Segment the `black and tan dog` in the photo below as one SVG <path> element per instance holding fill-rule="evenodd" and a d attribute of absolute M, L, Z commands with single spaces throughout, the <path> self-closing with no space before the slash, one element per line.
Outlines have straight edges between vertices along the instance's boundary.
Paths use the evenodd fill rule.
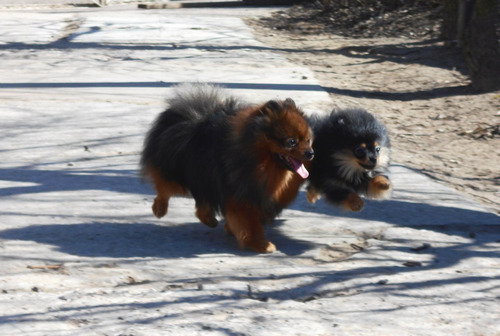
<path fill-rule="evenodd" d="M 189 196 L 194 198 L 196 205 L 196 214 L 200 221 L 212 227 L 217 225 L 216 214 L 224 215 L 226 231 L 235 235 L 241 247 L 253 249 L 258 252 L 272 252 L 277 248 L 265 238 L 263 224 L 274 220 L 275 216 L 296 197 L 299 188 L 308 174 L 304 164 L 314 158 L 311 129 L 302 112 L 290 98 L 283 101 L 272 100 L 260 105 L 250 105 L 228 95 L 218 87 L 206 84 L 190 84 L 177 87 L 172 98 L 168 102 L 168 108 L 157 118 L 146 138 L 141 160 L 142 173 L 151 179 L 158 193 L 152 208 L 155 215 L 160 218 L 167 213 L 170 198 L 174 196 Z"/>
<path fill-rule="evenodd" d="M 331 114 L 325 117 L 312 117 L 310 121 L 315 137 L 314 147 L 315 159 L 308 166 L 310 173 L 307 189 L 307 198 L 309 202 L 313 203 L 324 194 L 327 201 L 350 211 L 359 211 L 364 207 L 364 203 L 360 196 L 370 199 L 386 199 L 390 197 L 392 187 L 387 175 L 387 169 L 390 162 L 390 143 L 386 127 L 371 114 L 365 110 L 352 108 L 332 112 Z"/>

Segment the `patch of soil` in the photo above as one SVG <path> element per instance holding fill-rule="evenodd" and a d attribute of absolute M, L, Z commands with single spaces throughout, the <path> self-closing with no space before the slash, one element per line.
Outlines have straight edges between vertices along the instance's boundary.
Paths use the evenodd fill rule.
<path fill-rule="evenodd" d="M 436 38 L 439 30 L 439 20 L 434 19 L 437 8 L 431 6 L 414 10 L 399 8 L 415 14 L 402 16 L 405 12 L 391 12 L 392 29 L 379 29 L 381 25 L 376 15 L 362 20 L 355 20 L 356 10 L 350 16 L 343 12 L 325 14 L 324 8 L 308 5 L 292 7 L 285 11 L 276 12 L 270 17 L 248 20 L 258 38 L 295 63 L 299 63 L 311 69 L 321 84 L 332 97 L 332 108 L 355 106 L 363 107 L 375 114 L 385 123 L 390 131 L 393 149 L 392 161 L 413 168 L 465 193 L 500 213 L 500 91 L 478 94 L 472 90 L 458 50 L 447 46 Z M 330 24 L 332 20 L 344 20 L 348 23 Z"/>
<path fill-rule="evenodd" d="M 440 27 L 441 7 L 438 1 L 405 1 L 409 4 L 402 4 L 398 6 L 390 7 L 377 0 L 346 0 L 342 1 L 334 0 L 306 2 L 302 5 L 294 6 L 287 10 L 275 12 L 271 17 L 261 19 L 261 23 L 268 27 L 297 34 L 307 34 L 332 33 L 352 38 L 391 37 L 419 37 L 438 38 L 440 34 Z"/>

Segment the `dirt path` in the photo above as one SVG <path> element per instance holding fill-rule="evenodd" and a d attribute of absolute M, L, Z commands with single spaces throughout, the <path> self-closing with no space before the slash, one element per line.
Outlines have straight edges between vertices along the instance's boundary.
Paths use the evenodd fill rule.
<path fill-rule="evenodd" d="M 469 82 L 453 49 L 445 48 L 443 43 L 435 40 L 399 38 L 388 38 L 352 39 L 328 33 L 308 34 L 306 28 L 294 32 L 273 29 L 258 20 L 248 20 L 258 38 L 267 45 L 274 47 L 292 61 L 306 66 L 311 69 L 324 88 L 331 94 L 332 107 L 361 106 L 375 113 L 389 128 L 393 145 L 393 160 L 424 173 L 467 194 L 500 214 L 500 92 L 477 94 L 468 89 Z"/>

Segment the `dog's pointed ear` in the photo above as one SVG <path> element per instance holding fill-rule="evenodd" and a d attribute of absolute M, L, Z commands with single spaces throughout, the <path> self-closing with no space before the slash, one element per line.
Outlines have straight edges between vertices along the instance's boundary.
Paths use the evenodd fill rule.
<path fill-rule="evenodd" d="M 283 106 L 288 109 L 293 110 L 297 112 L 302 116 L 305 116 L 304 112 L 296 105 L 295 101 L 291 98 L 286 98 L 284 102 L 283 101 Z"/>
<path fill-rule="evenodd" d="M 284 102 L 285 105 L 292 108 L 296 108 L 297 107 L 293 99 L 291 98 L 286 98 Z"/>
<path fill-rule="evenodd" d="M 270 116 L 279 114 L 283 109 L 282 105 L 277 101 L 275 100 L 271 100 L 264 104 L 260 110 L 260 114 L 264 116 Z"/>

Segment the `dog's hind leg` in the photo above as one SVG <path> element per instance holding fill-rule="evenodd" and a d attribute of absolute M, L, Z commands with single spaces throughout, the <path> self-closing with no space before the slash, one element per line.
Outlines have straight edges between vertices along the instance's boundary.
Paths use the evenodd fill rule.
<path fill-rule="evenodd" d="M 218 224 L 218 222 L 215 216 L 215 214 L 211 207 L 207 205 L 202 205 L 196 204 L 196 215 L 201 222 L 208 226 L 212 228 L 215 228 Z"/>
<path fill-rule="evenodd" d="M 157 196 L 154 201 L 152 208 L 154 214 L 158 219 L 166 215 L 168 211 L 169 200 L 171 196 L 187 195 L 188 191 L 175 181 L 168 181 L 164 179 L 159 172 L 155 170 L 150 170 L 149 174 L 153 181 L 153 183 L 157 193 Z"/>
<path fill-rule="evenodd" d="M 242 248 L 249 248 L 259 253 L 270 253 L 276 251 L 275 245 L 266 239 L 260 211 L 254 206 L 228 201 L 225 208 L 226 222 L 225 228 L 227 232 L 233 233 Z"/>

